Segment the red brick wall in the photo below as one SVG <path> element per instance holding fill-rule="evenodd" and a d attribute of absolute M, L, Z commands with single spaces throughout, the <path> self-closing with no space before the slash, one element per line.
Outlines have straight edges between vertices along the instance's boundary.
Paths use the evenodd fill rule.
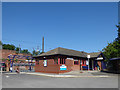
<path fill-rule="evenodd" d="M 2 51 L 2 58 L 7 59 L 8 57 L 8 55 L 16 53 L 16 51 L 12 50 L 7 50 L 1 49 L 3 50 L 0 50 L 1 53 Z"/>
<path fill-rule="evenodd" d="M 47 62 L 47 67 L 44 67 L 44 63 L 43 65 L 44 60 L 39 60 L 39 65 L 36 64 L 35 67 L 35 72 L 39 72 L 50 73 L 63 73 L 68 72 L 74 70 L 80 70 L 80 65 L 74 65 L 74 60 L 70 60 L 66 59 L 66 61 L 65 65 L 67 66 L 67 70 L 65 70 L 61 71 L 60 68 L 60 66 L 63 64 L 54 64 L 54 59 L 48 59 Z M 80 64 L 80 63 L 79 62 L 79 64 Z"/>
<path fill-rule="evenodd" d="M 7 50 L 3 49 L 1 50 L 0 48 L 0 53 L 2 54 L 2 58 L 0 58 L 1 59 L 7 59 L 9 57 L 7 56 L 11 54 L 14 55 L 19 55 L 30 56 L 30 54 L 23 54 L 21 53 L 17 54 L 16 51 L 12 50 Z M 5 61 L 6 66 L 6 70 L 9 71 L 10 65 L 10 61 L 6 60 L 2 60 L 4 63 Z M 13 66 L 14 69 L 19 68 L 19 66 Z M 29 66 L 25 66 L 27 70 L 29 67 Z M 19 61 L 16 62 L 15 60 L 14 63 L 19 63 Z M 18 59 L 20 60 L 27 60 L 25 59 Z M 27 63 L 26 61 L 24 62 Z"/>
<path fill-rule="evenodd" d="M 80 59 L 78 62 L 78 65 L 74 65 L 74 60 L 73 63 L 72 70 L 80 70 Z"/>
<path fill-rule="evenodd" d="M 66 59 L 66 63 L 67 69 L 68 71 L 72 71 L 72 67 L 74 66 L 74 60 L 72 60 Z"/>
<path fill-rule="evenodd" d="M 7 50 L 3 49 L 1 50 L 0 48 L 0 52 L 2 53 L 2 58 L 7 59 L 8 57 L 8 55 L 13 54 L 11 55 L 16 55 L 17 54 L 15 50 Z M 30 54 L 24 54 L 20 53 L 17 55 L 23 55 L 28 56 L 29 55 L 30 57 Z"/>
<path fill-rule="evenodd" d="M 72 70 L 80 70 L 80 65 L 73 65 L 72 68 Z"/>
<path fill-rule="evenodd" d="M 53 73 L 59 73 L 59 68 L 60 68 L 58 64 L 54 64 L 54 60 L 52 59 L 48 59 L 47 62 L 47 67 L 44 67 L 44 63 L 43 65 L 44 60 L 39 60 L 39 65 L 36 64 L 35 67 L 35 72 L 40 72 Z"/>

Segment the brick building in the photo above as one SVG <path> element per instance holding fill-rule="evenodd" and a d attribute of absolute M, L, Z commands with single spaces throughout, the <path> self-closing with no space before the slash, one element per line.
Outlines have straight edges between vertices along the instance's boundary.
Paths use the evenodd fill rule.
<path fill-rule="evenodd" d="M 23 71 L 28 70 L 30 69 L 28 68 L 32 68 L 34 71 L 35 61 L 33 60 L 29 60 L 29 61 L 25 58 L 22 57 L 25 56 L 23 57 L 31 56 L 32 58 L 31 54 L 29 54 L 17 53 L 16 51 L 12 50 L 10 50 L 0 49 L 1 55 L 2 56 L 1 59 L 2 63 L 1 61 L 2 65 L 3 71 L 10 71 L 10 66 L 12 63 L 12 68 L 14 72 L 17 68 Z M 12 56 L 12 58 L 9 58 L 9 56 Z M 14 59 L 13 57 L 14 55 Z"/>
<path fill-rule="evenodd" d="M 100 70 L 104 69 L 104 59 L 105 59 L 103 54 L 101 52 L 93 53 L 87 53 L 74 50 L 62 48 L 60 47 L 57 48 L 52 50 L 51 50 L 47 52 L 34 57 L 36 61 L 35 68 L 35 72 L 53 73 L 62 73 L 69 72 L 73 70 L 87 70 L 88 68 L 88 62 L 87 55 L 90 55 L 91 57 L 89 61 L 89 66 L 90 70 L 98 70 L 99 67 L 99 71 Z"/>

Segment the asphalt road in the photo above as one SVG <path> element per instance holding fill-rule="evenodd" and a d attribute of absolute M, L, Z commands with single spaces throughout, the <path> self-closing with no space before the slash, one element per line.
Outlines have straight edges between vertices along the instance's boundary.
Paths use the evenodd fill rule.
<path fill-rule="evenodd" d="M 56 78 L 41 76 L 34 75 L 20 74 L 16 75 L 16 74 L 9 75 L 3 74 L 2 77 L 2 88 L 117 88 L 118 86 L 118 78 L 117 76 L 104 78 L 93 77 L 89 77 L 85 78 L 87 77 L 73 78 Z"/>

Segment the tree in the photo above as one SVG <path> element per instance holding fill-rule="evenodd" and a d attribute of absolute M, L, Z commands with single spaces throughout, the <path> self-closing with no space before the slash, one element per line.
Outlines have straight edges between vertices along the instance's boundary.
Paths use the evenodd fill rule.
<path fill-rule="evenodd" d="M 2 45 L 2 42 L 0 40 L 0 45 Z"/>
<path fill-rule="evenodd" d="M 13 45 L 8 44 L 4 44 L 2 45 L 3 49 L 11 50 L 15 50 L 15 46 Z"/>
<path fill-rule="evenodd" d="M 118 30 L 118 35 L 116 39 L 116 41 L 119 41 L 120 43 L 120 21 L 118 25 L 115 26 L 118 28 L 117 32 Z"/>
<path fill-rule="evenodd" d="M 17 54 L 18 53 L 19 53 L 20 50 L 20 53 L 32 54 L 27 50 L 29 49 L 25 49 L 21 50 L 21 48 L 17 47 L 15 47 L 15 46 L 11 44 L 12 45 L 8 44 L 2 44 L 2 42 L 0 40 L 0 45 L 2 45 L 3 49 L 11 50 L 15 50 Z M 0 48 L 1 50 L 2 48 L 0 46 Z"/>
<path fill-rule="evenodd" d="M 37 55 L 41 54 L 40 51 L 37 51 L 33 50 L 32 54 L 33 56 L 37 56 Z"/>
<path fill-rule="evenodd" d="M 46 52 L 40 52 L 40 54 L 44 53 Z"/>
<path fill-rule="evenodd" d="M 120 57 L 120 21 L 118 25 L 115 26 L 118 28 L 117 32 L 118 30 L 118 35 L 115 41 L 119 44 L 116 45 L 116 47 L 118 50 L 118 57 Z"/>
<path fill-rule="evenodd" d="M 22 48 L 16 47 L 16 51 L 20 51 L 21 49 Z"/>
<path fill-rule="evenodd" d="M 29 49 L 25 49 L 21 50 L 21 53 L 25 53 L 27 54 L 31 53 L 27 50 Z"/>
<path fill-rule="evenodd" d="M 16 47 L 15 51 L 16 49 L 16 53 L 17 53 L 21 52 L 21 48 L 17 47 Z"/>
<path fill-rule="evenodd" d="M 119 54 L 119 50 L 116 48 L 120 45 L 119 44 L 118 42 L 114 42 L 112 43 L 108 43 L 108 47 L 107 45 L 103 50 L 103 53 L 105 56 L 108 61 L 110 58 L 119 57 L 120 55 Z"/>
<path fill-rule="evenodd" d="M 118 35 L 116 39 L 111 43 L 107 43 L 109 44 L 103 49 L 103 53 L 108 61 L 110 58 L 120 57 L 120 23 L 117 25 L 115 26 L 118 28 L 117 32 L 118 30 Z"/>

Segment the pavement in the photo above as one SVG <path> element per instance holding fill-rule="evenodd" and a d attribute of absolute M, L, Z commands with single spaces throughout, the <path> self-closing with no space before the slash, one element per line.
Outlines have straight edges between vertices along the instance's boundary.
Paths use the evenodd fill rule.
<path fill-rule="evenodd" d="M 78 77 L 110 77 L 119 76 L 116 74 L 111 74 L 98 71 L 72 71 L 70 72 L 59 74 L 46 73 L 34 72 L 20 72 L 20 74 L 24 74 L 33 75 L 43 76 L 52 77 L 60 77 L 61 78 L 62 77 L 64 78 L 67 77 L 69 78 L 72 77 L 70 78 L 75 77 L 73 78 Z M 3 72 L 6 74 L 18 74 L 15 72 Z"/>

